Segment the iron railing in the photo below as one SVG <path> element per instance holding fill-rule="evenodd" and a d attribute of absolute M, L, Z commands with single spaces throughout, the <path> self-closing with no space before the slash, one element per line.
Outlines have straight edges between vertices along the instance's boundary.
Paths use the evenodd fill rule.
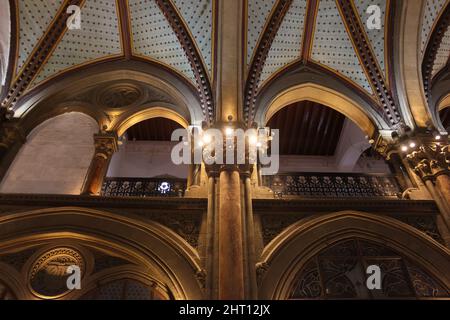
<path fill-rule="evenodd" d="M 102 196 L 111 197 L 183 197 L 186 189 L 187 184 L 186 180 L 173 178 L 106 178 L 103 184 L 102 191 Z"/>
<path fill-rule="evenodd" d="M 276 197 L 284 197 L 297 196 L 313 198 L 372 198 L 377 197 L 396 198 L 401 195 L 401 188 L 394 175 L 376 175 L 345 173 L 290 173 L 286 174 L 281 174 L 274 176 L 263 176 L 263 185 L 272 189 Z"/>

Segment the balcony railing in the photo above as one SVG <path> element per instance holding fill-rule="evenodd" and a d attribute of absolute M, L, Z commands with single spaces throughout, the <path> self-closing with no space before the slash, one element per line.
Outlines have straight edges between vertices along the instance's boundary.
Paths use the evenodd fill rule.
<path fill-rule="evenodd" d="M 185 192 L 187 183 L 186 180 L 181 179 L 169 178 L 106 178 L 103 184 L 102 191 L 102 196 L 111 197 L 183 197 Z"/>
<path fill-rule="evenodd" d="M 391 175 L 344 174 L 328 173 L 294 173 L 290 174 L 282 174 L 274 176 L 263 176 L 263 185 L 273 190 L 276 197 L 294 197 L 299 196 L 309 198 L 372 198 L 376 197 L 393 198 L 398 198 L 402 191 L 395 177 Z"/>

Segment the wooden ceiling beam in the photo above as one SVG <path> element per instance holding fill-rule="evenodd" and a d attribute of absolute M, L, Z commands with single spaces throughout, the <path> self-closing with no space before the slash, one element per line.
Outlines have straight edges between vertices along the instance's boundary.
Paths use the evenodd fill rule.
<path fill-rule="evenodd" d="M 36 45 L 27 60 L 27 61 L 15 80 L 12 81 L 9 90 L 6 95 L 1 104 L 1 107 L 13 110 L 14 111 L 15 106 L 23 94 L 30 85 L 32 81 L 41 69 L 58 44 L 67 29 L 67 21 L 71 14 L 72 13 L 67 13 L 67 8 L 72 5 L 75 5 L 81 7 L 85 0 L 66 0 L 62 6 L 57 17 L 53 21 L 46 31 L 44 35 Z"/>

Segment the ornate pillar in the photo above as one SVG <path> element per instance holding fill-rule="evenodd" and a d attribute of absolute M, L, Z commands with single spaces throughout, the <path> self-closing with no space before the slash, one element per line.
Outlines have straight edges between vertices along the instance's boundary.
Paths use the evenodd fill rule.
<path fill-rule="evenodd" d="M 118 139 L 116 134 L 112 132 L 106 132 L 94 135 L 95 152 L 84 185 L 82 194 L 95 196 L 100 194 L 104 178 L 105 178 L 112 156 L 118 149 Z"/>
<path fill-rule="evenodd" d="M 433 141 L 428 141 L 421 144 L 417 150 L 410 153 L 406 158 L 409 164 L 414 171 L 424 182 L 428 190 L 436 202 L 441 214 L 438 220 L 438 227 L 447 245 L 450 246 L 450 172 L 449 167 L 450 161 L 449 144 Z"/>

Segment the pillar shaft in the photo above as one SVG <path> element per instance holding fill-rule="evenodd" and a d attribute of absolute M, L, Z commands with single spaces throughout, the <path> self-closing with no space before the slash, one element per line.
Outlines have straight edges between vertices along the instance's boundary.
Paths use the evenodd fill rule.
<path fill-rule="evenodd" d="M 117 151 L 118 147 L 117 142 L 117 137 L 112 133 L 101 133 L 94 136 L 95 147 L 95 151 L 94 156 L 89 169 L 85 182 L 82 194 L 89 195 L 100 195 L 101 190 L 103 183 L 105 177 L 113 154 Z"/>
<path fill-rule="evenodd" d="M 238 170 L 224 170 L 220 172 L 219 185 L 220 189 L 218 218 L 219 226 L 219 299 L 224 300 L 241 300 L 245 298 L 244 279 L 244 268 L 243 257 L 244 253 L 243 242 L 243 234 L 242 217 L 241 198 L 240 175 Z"/>

